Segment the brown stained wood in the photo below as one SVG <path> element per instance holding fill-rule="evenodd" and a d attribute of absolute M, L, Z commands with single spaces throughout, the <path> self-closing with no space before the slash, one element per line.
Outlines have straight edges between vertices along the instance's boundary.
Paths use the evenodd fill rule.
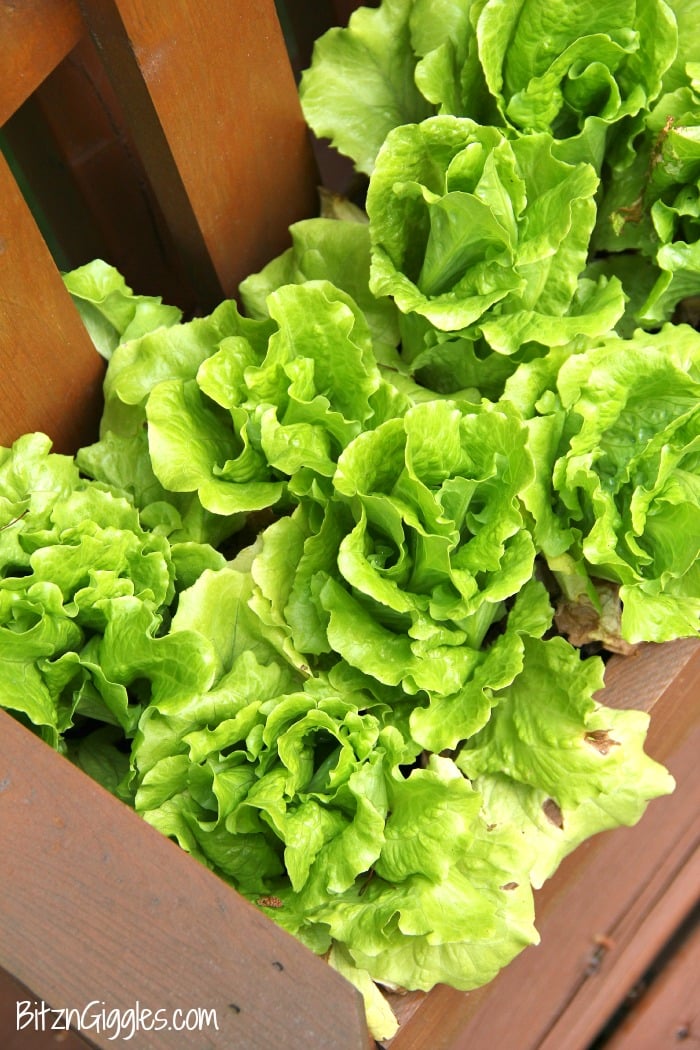
<path fill-rule="evenodd" d="M 603 1050 L 676 1050 L 685 1046 L 695 1047 L 700 1039 L 700 927 L 696 926 L 680 946 L 651 986 L 641 997 L 625 1020 L 610 1038 L 605 1041 Z"/>
<path fill-rule="evenodd" d="M 126 119 L 92 40 L 87 33 L 64 61 L 52 73 L 6 125 L 4 133 L 60 251 L 62 265 L 70 270 L 99 256 L 117 268 L 135 292 L 156 295 L 190 313 L 198 301 L 181 270 L 180 261 L 137 152 Z"/>
<path fill-rule="evenodd" d="M 25 1004 L 37 1002 L 35 994 L 6 972 L 0 968 L 0 1032 L 3 1050 L 85 1050 L 90 1045 L 73 1031 L 52 1032 L 48 1026 L 30 1023 L 27 1015 L 23 1015 Z M 49 1029 L 42 1031 L 42 1026 Z"/>
<path fill-rule="evenodd" d="M 193 1043 L 192 1033 L 154 1032 L 133 1042 L 150 1050 L 244 1047 L 259 1050 L 366 1050 L 367 1037 L 360 997 L 343 978 L 231 890 L 228 886 L 6 714 L 0 711 L 0 945 L 0 965 L 50 1005 L 82 1008 L 95 999 L 112 1009 L 127 1010 L 135 1005 L 168 1011 L 204 1007 L 216 1010 L 218 1030 L 204 1029 Z M 107 1033 L 84 1032 L 100 1048 L 114 1047 Z"/>
<path fill-rule="evenodd" d="M 0 155 L 0 199 L 2 203 L 3 220 L 0 236 L 0 444 L 7 446 L 24 432 L 41 429 L 53 439 L 55 451 L 72 452 L 81 444 L 95 439 L 102 406 L 102 385 L 104 363 L 95 350 L 4 159 Z"/>
<path fill-rule="evenodd" d="M 210 308 L 223 295 L 234 295 L 241 279 L 260 268 L 289 244 L 288 225 L 316 212 L 316 170 L 273 0 L 255 3 L 255 18 L 246 0 L 214 0 L 203 7 L 181 0 L 81 0 L 81 7 L 125 111 L 139 154 L 189 277 L 198 288 L 202 305 Z"/>
<path fill-rule="evenodd" d="M 580 846 L 536 895 L 536 913 L 541 945 L 527 949 L 487 987 L 467 994 L 440 986 L 426 996 L 407 997 L 397 1005 L 404 1022 L 390 1050 L 481 1050 L 517 1046 L 517 1050 L 583 1050 L 619 1004 L 621 998 L 656 955 L 661 943 L 696 900 L 695 849 L 700 838 L 700 721 L 697 701 L 700 694 L 700 643 L 684 640 L 661 646 L 642 647 L 632 667 L 610 664 L 611 685 L 598 699 L 621 706 L 630 688 L 642 706 L 654 706 L 646 751 L 667 765 L 678 781 L 674 795 L 653 801 L 638 826 L 601 834 Z M 608 986 L 605 976 L 624 952 L 624 965 L 615 966 L 615 979 Z"/>
<path fill-rule="evenodd" d="M 538 1046 L 538 1050 L 560 1050 L 561 1046 L 586 1048 L 631 992 L 669 940 L 669 936 L 682 924 L 697 901 L 700 884 L 700 820 L 696 820 L 694 826 L 680 829 L 678 839 L 666 862 L 661 864 L 637 898 L 630 902 L 630 909 L 594 949 L 591 966 L 595 968 L 567 1009 L 556 1019 L 546 1036 Z M 696 975 L 696 987 L 700 995 L 700 970 Z M 683 862 L 682 853 L 687 848 L 690 852 Z M 676 868 L 679 858 L 682 866 Z"/>
<path fill-rule="evenodd" d="M 694 667 L 697 662 L 698 640 L 691 638 L 677 640 L 662 648 L 652 643 L 642 643 L 634 654 L 624 657 L 613 657 L 606 667 L 604 693 L 597 697 L 601 702 L 619 709 L 634 709 L 650 711 L 677 675 L 695 674 Z"/>
<path fill-rule="evenodd" d="M 76 0 L 22 0 L 21 3 L 0 2 L 0 53 L 2 57 L 2 76 L 0 80 L 0 126 L 10 117 L 78 42 L 84 29 Z"/>

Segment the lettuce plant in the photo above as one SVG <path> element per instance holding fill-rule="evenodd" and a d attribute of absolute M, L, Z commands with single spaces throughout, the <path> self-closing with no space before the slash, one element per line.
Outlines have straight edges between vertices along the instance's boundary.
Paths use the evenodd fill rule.
<path fill-rule="evenodd" d="M 676 54 L 677 30 L 674 15 L 664 0 L 621 0 L 597 8 L 584 4 L 542 3 L 538 0 L 520 0 L 505 4 L 492 0 L 468 2 L 470 29 L 477 46 L 461 45 L 467 62 L 477 59 L 487 87 L 505 124 L 520 133 L 547 131 L 562 143 L 562 154 L 571 159 L 587 159 L 599 168 L 603 158 L 608 128 L 648 107 L 660 93 L 663 76 Z M 423 71 L 421 80 L 432 99 L 442 101 L 444 77 Z M 464 112 L 479 102 L 473 92 L 464 94 Z"/>
<path fill-rule="evenodd" d="M 498 123 L 513 136 L 543 131 L 554 135 L 567 159 L 590 161 L 600 168 L 610 128 L 649 107 L 661 92 L 663 77 L 677 55 L 677 26 L 673 11 L 663 0 L 621 0 L 601 6 L 521 0 L 506 4 L 492 0 L 384 0 L 377 11 L 358 9 L 345 30 L 331 30 L 317 42 L 311 66 L 302 79 L 301 95 L 305 116 L 311 128 L 353 159 L 358 170 L 370 174 L 383 141 L 394 126 L 413 123 L 438 113 L 470 117 L 484 124 Z"/>
<path fill-rule="evenodd" d="M 257 319 L 242 318 L 233 302 L 224 303 L 209 317 L 157 330 L 118 346 L 112 359 L 105 386 L 106 401 L 100 442 L 79 456 L 82 467 L 105 479 L 125 473 L 118 463 L 125 454 L 135 460 L 146 450 L 150 466 L 143 471 L 152 470 L 150 500 L 157 491 L 174 493 L 191 517 L 192 498 L 204 513 L 229 522 L 229 532 L 236 532 L 246 514 L 294 501 L 290 478 L 298 490 L 332 475 L 339 452 L 361 431 L 402 410 L 407 399 L 382 378 L 373 350 L 372 335 L 364 315 L 351 297 L 325 280 L 282 285 L 267 297 L 268 317 Z"/>
<path fill-rule="evenodd" d="M 520 592 L 510 617 L 521 639 L 521 659 L 511 667 L 512 681 L 493 682 L 493 714 L 481 731 L 466 731 L 459 704 L 445 705 L 440 715 L 444 739 L 466 737 L 448 757 L 425 749 L 410 729 L 413 704 L 399 691 L 333 655 L 300 659 L 260 598 L 261 579 L 274 583 L 267 545 L 273 525 L 255 546 L 222 571 L 204 573 L 182 597 L 171 631 L 200 634 L 203 653 L 214 653 L 188 694 L 157 695 L 141 717 L 132 752 L 136 808 L 146 819 L 232 883 L 277 922 L 330 961 L 363 990 L 377 1035 L 392 1035 L 396 1026 L 372 981 L 408 988 L 428 988 L 440 980 L 466 990 L 486 981 L 528 944 L 536 942 L 532 891 L 582 838 L 606 827 L 637 820 L 647 799 L 673 787 L 666 772 L 641 752 L 647 718 L 638 712 L 609 712 L 592 699 L 603 678 L 598 660 L 584 663 L 564 639 L 541 640 L 552 616 L 543 586 L 533 582 Z"/>
<path fill-rule="evenodd" d="M 532 467 L 524 447 L 525 431 L 517 417 L 483 407 L 466 414 L 447 401 L 414 406 L 402 416 L 358 437 L 341 455 L 333 481 L 333 496 L 319 506 L 304 504 L 265 531 L 263 549 L 252 569 L 259 591 L 255 606 L 262 617 L 285 633 L 300 662 L 323 667 L 326 655 L 341 658 L 373 679 L 416 698 L 410 722 L 415 739 L 433 751 L 452 746 L 489 716 L 488 689 L 505 684 L 522 655 L 518 631 L 507 632 L 490 647 L 482 645 L 491 627 L 506 616 L 506 602 L 531 578 L 535 553 L 517 494 L 532 479 Z"/>
<path fill-rule="evenodd" d="M 479 125 L 469 119 L 443 116 L 391 131 L 380 152 L 367 195 L 372 255 L 369 286 L 376 296 L 390 296 L 406 319 L 402 325 L 402 357 L 417 371 L 422 366 L 460 376 L 459 356 L 493 351 L 510 357 L 529 345 L 552 346 L 567 343 L 576 336 L 605 334 L 624 311 L 618 280 L 580 281 L 596 216 L 594 199 L 599 180 L 590 164 L 567 164 L 553 156 L 551 136 L 535 134 L 510 141 L 498 128 Z"/>
<path fill-rule="evenodd" d="M 618 273 L 631 300 L 628 312 L 636 323 L 651 330 L 672 317 L 680 302 L 700 295 L 700 250 L 697 243 L 700 233 L 700 64 L 686 66 L 691 76 L 671 94 L 665 94 L 654 108 L 644 116 L 643 127 L 634 139 L 635 153 L 630 162 L 612 167 L 604 180 L 605 190 L 592 243 L 600 258 L 594 265 L 597 272 Z"/>
<path fill-rule="evenodd" d="M 700 335 L 686 325 L 668 325 L 655 335 L 639 332 L 631 339 L 610 338 L 553 366 L 552 375 L 546 379 L 546 367 L 524 369 L 509 382 L 505 394 L 526 411 L 528 398 L 534 411 L 529 446 L 537 465 L 536 482 L 523 495 L 535 521 L 534 534 L 570 605 L 592 620 L 589 637 L 600 637 L 604 600 L 598 581 L 607 581 L 618 590 L 622 606 L 619 632 L 624 642 L 659 641 L 698 634 L 700 607 L 700 407 Z M 614 647 L 614 635 L 604 637 L 608 647 Z"/>
<path fill-rule="evenodd" d="M 132 736 L 151 693 L 141 693 L 136 680 L 150 677 L 154 693 L 171 681 L 187 681 L 189 664 L 201 662 L 198 652 L 165 637 L 179 592 L 190 585 L 204 569 L 222 567 L 224 557 L 206 544 L 172 543 L 162 531 L 144 526 L 137 511 L 124 492 L 81 477 L 72 457 L 50 453 L 50 440 L 44 434 L 28 434 L 0 453 L 0 666 L 3 705 L 37 728 L 54 747 L 67 749 L 66 733 L 82 725 L 80 755 L 94 765 L 93 752 L 127 769 L 128 757 L 109 746 Z M 94 749 L 84 727 L 111 726 L 114 733 L 99 735 Z"/>

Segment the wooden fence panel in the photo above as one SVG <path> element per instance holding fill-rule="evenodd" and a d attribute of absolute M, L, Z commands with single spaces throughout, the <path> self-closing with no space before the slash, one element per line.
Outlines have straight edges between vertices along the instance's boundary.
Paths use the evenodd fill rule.
<path fill-rule="evenodd" d="M 700 926 L 695 926 L 680 944 L 647 991 L 643 991 L 629 1014 L 610 1038 L 604 1045 L 604 1050 L 677 1050 L 682 1046 L 695 1047 L 700 1039 Z"/>
<path fill-rule="evenodd" d="M 198 1048 L 249 1047 L 258 1050 L 367 1050 L 367 1036 L 360 996 L 343 978 L 177 846 L 6 714 L 0 711 L 0 841 L 7 844 L 0 853 L 0 965 L 51 1006 L 82 1008 L 93 1002 L 124 1013 L 137 1005 L 153 1010 L 215 1009 L 218 1028 L 209 1026 L 196 1035 Z M 153 1050 L 184 1050 L 192 1045 L 192 1032 L 142 1031 L 138 1044 Z M 114 1047 L 109 1031 L 86 1030 L 85 1035 L 100 1048 Z"/>
<path fill-rule="evenodd" d="M 256 2 L 254 18 L 247 0 L 214 0 L 206 5 L 206 18 L 201 17 L 202 8 L 184 0 L 82 0 L 81 6 L 125 112 L 144 167 L 174 239 L 183 256 L 185 268 L 203 303 L 210 307 L 224 295 L 233 296 L 241 279 L 264 265 L 288 244 L 288 224 L 316 212 L 316 174 L 312 153 L 273 0 Z"/>
<path fill-rule="evenodd" d="M 23 3 L 3 3 L 0 7 L 0 44 L 2 48 L 2 75 L 0 79 L 0 127 L 11 116 L 77 43 L 83 31 L 83 24 L 76 0 L 23 0 Z"/>
<path fill-rule="evenodd" d="M 42 430 L 54 440 L 56 451 L 74 451 L 79 444 L 94 439 L 101 410 L 104 363 L 95 350 L 4 158 L 0 155 L 0 199 L 2 203 L 2 224 L 0 231 L 0 445 L 7 445 L 26 431 Z"/>

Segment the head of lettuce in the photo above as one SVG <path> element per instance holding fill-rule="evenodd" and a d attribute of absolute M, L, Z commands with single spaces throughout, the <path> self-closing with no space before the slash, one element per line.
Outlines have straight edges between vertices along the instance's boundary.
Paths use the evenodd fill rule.
<path fill-rule="evenodd" d="M 416 365 L 436 356 L 436 346 L 454 358 L 455 341 L 505 355 L 524 354 L 528 345 L 559 346 L 580 335 L 596 336 L 612 328 L 623 310 L 622 292 L 616 279 L 596 283 L 581 278 L 596 213 L 597 174 L 588 163 L 569 164 L 554 157 L 551 134 L 534 134 L 512 140 L 496 127 L 482 126 L 466 118 L 439 116 L 391 131 L 378 157 L 367 196 L 372 251 L 370 286 L 376 296 L 391 296 L 402 314 L 402 353 Z"/>
<path fill-rule="evenodd" d="M 555 391 L 538 391 L 535 374 L 545 375 L 546 367 L 524 367 L 507 383 L 507 395 L 526 411 L 525 391 L 534 403 L 529 442 L 536 468 L 536 481 L 523 495 L 535 521 L 534 534 L 573 611 L 580 606 L 586 616 L 595 608 L 604 617 L 605 596 L 613 588 L 621 602 L 620 632 L 623 643 L 658 642 L 697 634 L 700 628 L 700 407 L 700 335 L 687 325 L 666 325 L 655 335 L 637 331 L 631 339 L 608 338 L 567 359 L 556 372 Z"/>

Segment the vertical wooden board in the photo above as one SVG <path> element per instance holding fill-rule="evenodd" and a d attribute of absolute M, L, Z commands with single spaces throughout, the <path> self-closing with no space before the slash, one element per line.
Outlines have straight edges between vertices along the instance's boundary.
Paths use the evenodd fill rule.
<path fill-rule="evenodd" d="M 86 33 L 67 58 L 58 66 L 7 124 L 4 132 L 67 268 L 74 268 L 99 256 L 118 269 L 135 292 L 159 296 L 189 313 L 196 307 L 196 297 L 182 272 L 177 252 L 136 150 L 125 117 L 92 40 Z"/>
<path fill-rule="evenodd" d="M 590 1047 L 628 997 L 635 994 L 635 989 L 666 945 L 674 931 L 683 926 L 696 904 L 700 882 L 700 814 L 692 825 L 681 827 L 664 863 L 660 864 L 616 924 L 608 929 L 591 951 L 589 968 L 569 1004 L 552 1023 L 538 1050 L 559 1050 L 563 1042 L 573 1049 Z M 700 787 L 696 787 L 693 800 L 697 811 Z"/>
<path fill-rule="evenodd" d="M 367 1050 L 367 1033 L 360 996 L 343 978 L 205 868 L 6 714 L 0 711 L 0 944 L 0 965 L 52 1008 L 68 1007 L 79 1011 L 94 1002 L 92 1013 L 146 1009 L 164 1011 L 164 1020 L 175 1019 L 175 1010 L 206 1009 L 216 1012 L 197 1036 L 165 1027 L 140 1034 L 132 1044 L 155 1050 L 178 1050 L 239 1047 L 249 1050 Z M 105 1049 L 115 1046 L 112 1030 L 81 1029 L 86 1038 Z"/>
<path fill-rule="evenodd" d="M 0 3 L 0 53 L 2 57 L 2 75 L 0 79 L 0 126 L 10 117 L 75 45 L 84 31 L 77 0 L 22 0 L 21 3 Z"/>
<path fill-rule="evenodd" d="M 4 158 L 0 156 L 0 199 L 3 203 L 0 229 L 0 445 L 8 445 L 23 433 L 39 429 L 53 438 L 55 451 L 72 452 L 81 444 L 95 439 L 102 406 L 102 386 L 104 363 L 95 350 Z"/>
<path fill-rule="evenodd" d="M 189 274 L 200 286 L 202 299 L 209 307 L 222 293 L 233 296 L 241 279 L 257 270 L 288 245 L 288 225 L 316 212 L 316 170 L 273 0 L 258 0 L 254 18 L 246 0 L 213 0 L 205 6 L 174 0 L 80 0 L 83 11 L 123 105 L 144 166 Z"/>
<path fill-rule="evenodd" d="M 700 1040 L 700 927 L 696 926 L 664 966 L 658 977 L 642 995 L 622 1024 L 604 1043 L 600 1050 L 673 1050 L 685 1046 L 694 1047 Z"/>

